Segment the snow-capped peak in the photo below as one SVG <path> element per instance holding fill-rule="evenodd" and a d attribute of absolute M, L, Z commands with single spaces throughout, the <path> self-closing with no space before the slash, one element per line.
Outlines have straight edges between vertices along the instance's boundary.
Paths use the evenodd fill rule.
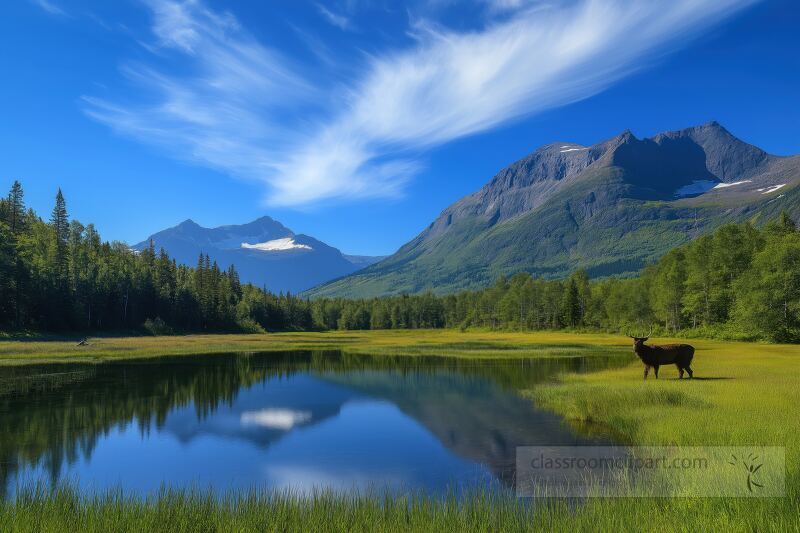
<path fill-rule="evenodd" d="M 286 251 L 296 249 L 312 250 L 311 246 L 296 243 L 292 237 L 285 238 L 277 239 L 261 243 L 250 244 L 248 243 L 241 243 L 241 248 L 246 249 L 252 249 L 262 251 Z"/>

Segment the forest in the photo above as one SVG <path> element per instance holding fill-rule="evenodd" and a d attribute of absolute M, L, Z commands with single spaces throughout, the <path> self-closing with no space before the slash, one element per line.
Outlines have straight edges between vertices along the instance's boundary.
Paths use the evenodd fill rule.
<path fill-rule="evenodd" d="M 500 280 L 488 288 L 440 296 L 430 293 L 367 299 L 307 299 L 291 294 L 275 294 L 241 282 L 234 267 L 223 270 L 207 255 L 200 255 L 194 267 L 177 264 L 162 248 L 135 252 L 122 242 L 104 242 L 93 225 L 70 220 L 64 196 L 59 189 L 48 221 L 25 207 L 23 187 L 15 181 L 7 197 L 0 200 L 0 332 L 117 332 L 138 330 L 160 335 L 187 332 L 449 328 L 479 328 L 523 330 L 588 329 L 620 332 L 656 326 L 661 332 L 792 342 L 800 341 L 800 233 L 787 215 L 765 223 L 728 224 L 670 252 L 635 278 L 590 280 L 585 271 L 576 271 L 563 280 L 542 280 L 523 272 Z"/>

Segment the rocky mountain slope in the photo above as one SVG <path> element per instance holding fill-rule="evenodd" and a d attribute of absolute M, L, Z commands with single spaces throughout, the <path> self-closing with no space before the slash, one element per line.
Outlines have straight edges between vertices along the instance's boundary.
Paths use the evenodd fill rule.
<path fill-rule="evenodd" d="M 525 271 L 544 277 L 562 277 L 577 268 L 586 268 L 591 276 L 631 275 L 672 248 L 727 221 L 764 220 L 784 210 L 800 215 L 800 156 L 783 157 L 771 155 L 734 137 L 716 122 L 680 130 L 662 133 L 647 139 L 638 139 L 629 131 L 589 147 L 567 142 L 550 143 L 499 172 L 482 188 L 445 209 L 421 234 L 384 260 L 357 273 L 310 290 L 309 296 L 368 296 L 432 290 L 439 293 L 485 286 L 500 276 Z"/>

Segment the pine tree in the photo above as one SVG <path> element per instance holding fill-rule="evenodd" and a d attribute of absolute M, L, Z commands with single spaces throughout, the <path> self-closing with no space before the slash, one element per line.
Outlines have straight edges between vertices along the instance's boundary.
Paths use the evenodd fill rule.
<path fill-rule="evenodd" d="M 20 183 L 15 180 L 8 195 L 7 199 L 3 201 L 2 218 L 8 225 L 9 235 L 5 243 L 6 258 L 11 268 L 3 268 L 3 275 L 6 279 L 6 284 L 14 289 L 5 298 L 7 303 L 13 310 L 15 328 L 20 328 L 23 283 L 25 268 L 18 251 L 18 237 L 25 231 L 25 210 L 23 189 Z"/>
<path fill-rule="evenodd" d="M 25 214 L 24 197 L 24 193 L 21 184 L 17 181 L 14 182 L 8 196 L 7 205 L 7 219 L 9 228 L 14 235 L 21 233 L 24 229 Z"/>
<path fill-rule="evenodd" d="M 228 270 L 228 275 L 230 280 L 231 286 L 232 291 L 236 298 L 240 299 L 242 295 L 242 291 L 240 277 L 233 264 L 231 264 Z"/>
<path fill-rule="evenodd" d="M 779 225 L 790 231 L 796 231 L 797 228 L 795 223 L 792 219 L 787 211 L 782 211 L 780 217 Z"/>
<path fill-rule="evenodd" d="M 14 282 L 15 277 L 13 273 L 15 269 L 16 259 L 13 237 L 9 228 L 3 221 L 0 221 L 0 325 L 14 316 L 16 304 L 16 288 Z"/>
<path fill-rule="evenodd" d="M 581 306 L 578 287 L 574 279 L 570 279 L 566 282 L 562 300 L 562 315 L 563 323 L 571 327 L 578 325 L 581 314 Z"/>
<path fill-rule="evenodd" d="M 203 325 L 205 324 L 206 311 L 207 307 L 206 290 L 206 279 L 205 258 L 202 252 L 199 255 L 197 265 L 194 274 L 194 297 L 196 298 L 199 310 L 200 320 Z"/>
<path fill-rule="evenodd" d="M 51 220 L 55 242 L 55 263 L 57 282 L 59 285 L 63 285 L 67 279 L 68 271 L 68 254 L 67 254 L 69 234 L 69 224 L 66 203 L 60 188 L 57 193 L 55 206 L 52 213 Z"/>

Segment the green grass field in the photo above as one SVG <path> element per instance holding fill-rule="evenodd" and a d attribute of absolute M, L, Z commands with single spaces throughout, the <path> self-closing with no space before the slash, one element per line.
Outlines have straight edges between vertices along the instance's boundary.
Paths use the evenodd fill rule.
<path fill-rule="evenodd" d="M 800 531 L 800 418 L 796 413 L 800 400 L 800 346 L 735 343 L 712 341 L 691 341 L 698 349 L 693 366 L 697 379 L 679 381 L 674 367 L 663 369 L 659 380 L 642 381 L 640 364 L 588 374 L 563 376 L 556 382 L 523 392 L 539 405 L 561 414 L 580 431 L 605 433 L 622 444 L 643 445 L 713 446 L 786 446 L 786 497 L 781 499 L 706 498 L 702 499 L 610 500 L 592 501 L 578 514 L 608 521 L 614 516 L 624 529 L 636 529 L 637 524 L 646 529 L 697 531 Z M 638 507 L 649 508 L 649 517 L 642 514 Z"/>
<path fill-rule="evenodd" d="M 655 445 L 770 445 L 786 447 L 787 497 L 766 499 L 710 498 L 637 498 L 591 499 L 577 505 L 558 500 L 538 500 L 528 507 L 510 497 L 477 495 L 460 503 L 424 498 L 394 501 L 380 496 L 342 497 L 323 495 L 310 501 L 288 495 L 240 494 L 218 501 L 203 495 L 171 493 L 145 500 L 117 495 L 80 496 L 67 489 L 54 493 L 33 493 L 14 502 L 0 503 L 0 531 L 5 527 L 15 531 L 111 530 L 258 531 L 313 530 L 365 531 L 372 530 L 591 531 L 800 531 L 800 418 L 796 413 L 800 400 L 800 346 L 692 340 L 697 349 L 693 366 L 697 379 L 678 381 L 674 368 L 662 368 L 661 379 L 642 381 L 641 365 L 635 361 L 621 368 L 588 374 L 561 376 L 554 381 L 520 392 L 534 402 L 565 417 L 579 431 L 604 433 L 624 444 Z M 337 348 L 354 353 L 457 356 L 462 357 L 546 357 L 617 354 L 630 359 L 630 342 L 622 336 L 556 333 L 506 333 L 437 331 L 408 331 L 275 334 L 258 336 L 212 336 L 112 338 L 92 339 L 90 346 L 78 347 L 73 342 L 0 341 L 0 365 L 38 361 L 83 360 L 217 352 Z"/>
<path fill-rule="evenodd" d="M 334 349 L 349 353 L 360 353 L 378 355 L 438 355 L 456 357 L 554 357 L 559 356 L 626 353 L 631 352 L 624 337 L 608 335 L 579 335 L 564 333 L 504 333 L 473 331 L 439 330 L 340 331 L 321 333 L 289 333 L 238 335 L 198 335 L 151 337 L 92 337 L 87 346 L 77 346 L 76 339 L 60 340 L 42 340 L 35 338 L 16 340 L 0 340 L 0 365 L 66 361 L 100 361 L 113 359 L 257 351 L 280 351 Z"/>

